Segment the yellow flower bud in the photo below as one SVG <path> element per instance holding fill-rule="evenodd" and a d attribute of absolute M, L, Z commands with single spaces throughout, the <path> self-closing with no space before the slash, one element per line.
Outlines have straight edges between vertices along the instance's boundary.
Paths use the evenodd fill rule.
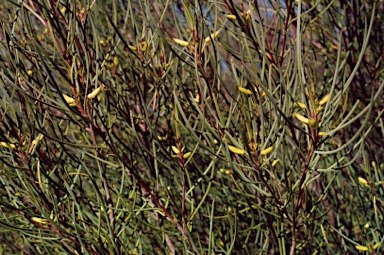
<path fill-rule="evenodd" d="M 100 87 L 94 90 L 94 91 L 87 95 L 88 99 L 92 99 L 96 97 L 101 90 L 101 85 Z"/>
<path fill-rule="evenodd" d="M 364 246 L 356 245 L 358 246 L 355 246 L 356 249 L 360 251 L 368 251 L 369 250 L 368 247 Z"/>
<path fill-rule="evenodd" d="M 328 102 L 329 98 L 330 98 L 330 94 L 325 95 L 319 102 L 319 105 L 323 105 Z"/>
<path fill-rule="evenodd" d="M 243 150 L 230 145 L 228 145 L 228 149 L 232 152 L 236 154 L 242 155 L 245 154 L 245 151 Z"/>
<path fill-rule="evenodd" d="M 361 177 L 358 177 L 358 182 L 364 186 L 369 187 L 368 182 L 367 180 Z"/>
<path fill-rule="evenodd" d="M 141 43 L 141 48 L 142 52 L 145 52 L 147 49 L 148 45 L 149 44 L 145 41 Z"/>
<path fill-rule="evenodd" d="M 48 220 L 46 219 L 44 219 L 36 217 L 31 217 L 31 220 L 37 223 L 42 224 L 44 225 L 48 223 Z"/>
<path fill-rule="evenodd" d="M 129 46 L 127 47 L 133 51 L 137 51 L 137 48 L 136 47 L 132 45 L 128 45 Z"/>
<path fill-rule="evenodd" d="M 180 45 L 181 46 L 185 47 L 189 45 L 189 42 L 178 39 L 177 38 L 173 38 L 174 42 Z"/>
<path fill-rule="evenodd" d="M 294 117 L 295 117 L 301 122 L 307 124 L 309 124 L 309 119 L 303 116 L 298 113 L 294 113 Z"/>
<path fill-rule="evenodd" d="M 178 154 L 180 152 L 178 148 L 175 146 L 171 146 L 172 149 L 175 154 Z"/>
<path fill-rule="evenodd" d="M 271 147 L 269 147 L 265 149 L 260 152 L 260 155 L 266 155 L 270 153 L 271 151 L 272 153 L 273 147 L 272 145 Z"/>
<path fill-rule="evenodd" d="M 162 136 L 159 135 L 159 136 L 156 137 L 160 140 L 158 141 L 165 141 L 167 139 L 168 135 Z"/>
<path fill-rule="evenodd" d="M 76 104 L 75 99 L 68 96 L 64 94 L 62 94 L 66 102 L 71 106 L 76 106 Z"/>
<path fill-rule="evenodd" d="M 116 56 L 113 58 L 113 62 L 114 66 L 118 66 L 119 61 L 117 56 Z"/>
<path fill-rule="evenodd" d="M 1 146 L 6 148 L 13 149 L 16 147 L 14 144 L 8 144 L 5 142 L 0 142 L 0 144 Z"/>
<path fill-rule="evenodd" d="M 220 29 L 218 30 L 217 31 L 213 33 L 209 36 L 205 38 L 205 42 L 207 43 L 211 41 L 211 38 L 214 39 L 218 36 L 221 30 Z"/>
<path fill-rule="evenodd" d="M 42 140 L 44 136 L 43 134 L 39 134 L 32 142 L 32 144 L 36 144 L 37 142 Z"/>
<path fill-rule="evenodd" d="M 236 20 L 236 16 L 232 14 L 229 14 L 225 16 L 227 17 L 227 18 L 231 20 Z"/>
<path fill-rule="evenodd" d="M 190 157 L 192 153 L 190 152 L 188 152 L 186 153 L 182 156 L 186 159 Z"/>
<path fill-rule="evenodd" d="M 249 95 L 252 95 L 252 91 L 248 89 L 242 87 L 238 87 L 238 90 L 242 93 Z"/>
<path fill-rule="evenodd" d="M 305 104 L 304 103 L 296 102 L 295 101 L 294 105 L 300 107 L 302 109 L 306 109 L 307 108 Z"/>

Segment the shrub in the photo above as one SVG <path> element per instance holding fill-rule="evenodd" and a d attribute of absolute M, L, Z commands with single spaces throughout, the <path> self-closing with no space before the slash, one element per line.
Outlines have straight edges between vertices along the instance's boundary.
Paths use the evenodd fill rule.
<path fill-rule="evenodd" d="M 2 253 L 47 254 L 232 254 L 358 254 L 361 250 L 371 254 L 383 253 L 381 228 L 383 217 L 383 108 L 382 18 L 377 14 L 383 11 L 382 1 L 349 3 L 344 1 L 325 3 L 310 1 L 301 2 L 171 1 L 16 1 L 7 0 L 1 4 L 1 100 L 0 117 L 1 165 L 0 172 Z"/>

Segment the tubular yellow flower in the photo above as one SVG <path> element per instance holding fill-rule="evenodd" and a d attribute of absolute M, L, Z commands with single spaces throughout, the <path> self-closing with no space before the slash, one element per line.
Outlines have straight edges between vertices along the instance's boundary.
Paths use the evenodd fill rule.
<path fill-rule="evenodd" d="M 209 36 L 205 38 L 205 42 L 207 43 L 211 41 L 211 38 L 214 39 L 218 36 L 221 30 L 220 29 L 218 30 L 217 31 L 213 33 Z"/>
<path fill-rule="evenodd" d="M 42 224 L 44 225 L 48 223 L 48 220 L 46 219 L 44 219 L 36 217 L 31 217 L 31 220 L 37 223 Z"/>
<path fill-rule="evenodd" d="M 270 153 L 271 151 L 272 153 L 273 147 L 272 145 L 271 147 L 269 147 L 265 149 L 260 152 L 260 155 L 266 155 Z"/>
<path fill-rule="evenodd" d="M 279 159 L 277 159 L 272 162 L 272 167 L 274 167 L 279 161 Z"/>
<path fill-rule="evenodd" d="M 323 136 L 327 133 L 325 132 L 319 132 L 318 134 L 319 136 Z"/>
<path fill-rule="evenodd" d="M 302 109 L 306 109 L 307 108 L 305 104 L 304 103 L 296 102 L 295 101 L 294 105 L 300 107 Z"/>
<path fill-rule="evenodd" d="M 224 174 L 228 175 L 232 174 L 232 170 L 231 170 L 220 168 L 220 170 L 219 171 Z"/>
<path fill-rule="evenodd" d="M 227 17 L 227 18 L 231 20 L 236 20 L 236 16 L 232 14 L 229 14 L 225 16 Z"/>
<path fill-rule="evenodd" d="M 176 38 L 173 38 L 174 42 L 180 45 L 181 46 L 185 47 L 189 45 L 190 44 L 186 41 L 181 40 Z"/>
<path fill-rule="evenodd" d="M 228 145 L 228 149 L 232 152 L 236 154 L 242 155 L 245 154 L 245 151 L 243 150 L 230 145 Z"/>
<path fill-rule="evenodd" d="M 186 159 L 190 157 L 192 153 L 190 152 L 188 152 L 186 153 L 182 156 Z"/>
<path fill-rule="evenodd" d="M 358 177 L 358 182 L 364 186 L 369 187 L 368 182 L 367 180 L 361 177 Z"/>
<path fill-rule="evenodd" d="M 1 146 L 6 148 L 13 149 L 16 147 L 14 144 L 8 144 L 5 142 L 0 142 L 0 144 Z"/>
<path fill-rule="evenodd" d="M 303 116 L 298 113 L 294 113 L 294 117 L 295 117 L 301 122 L 307 124 L 309 124 L 309 119 Z"/>
<path fill-rule="evenodd" d="M 119 60 L 117 56 L 116 56 L 113 58 L 113 62 L 114 66 L 118 66 Z"/>
<path fill-rule="evenodd" d="M 175 154 L 178 154 L 180 152 L 178 148 L 175 146 L 171 146 L 172 149 Z"/>
<path fill-rule="evenodd" d="M 162 136 L 159 135 L 159 136 L 156 137 L 160 140 L 158 141 L 165 141 L 167 139 L 168 135 Z"/>
<path fill-rule="evenodd" d="M 43 134 L 39 134 L 32 142 L 32 144 L 36 144 L 37 142 L 42 140 L 44 136 Z"/>
<path fill-rule="evenodd" d="M 369 248 L 365 246 L 358 245 L 354 247 L 356 248 L 356 249 L 360 251 L 368 251 L 369 249 Z"/>
<path fill-rule="evenodd" d="M 330 94 L 325 95 L 319 102 L 319 105 L 323 105 L 328 102 L 329 98 L 330 98 Z"/>
<path fill-rule="evenodd" d="M 96 97 L 101 90 L 101 85 L 100 87 L 94 90 L 94 91 L 87 95 L 88 99 L 92 99 Z"/>
<path fill-rule="evenodd" d="M 144 52 L 147 50 L 148 45 L 149 44 L 145 41 L 141 43 L 141 51 Z"/>
<path fill-rule="evenodd" d="M 377 249 L 380 245 L 380 242 L 376 243 L 373 247 L 373 249 Z"/>
<path fill-rule="evenodd" d="M 68 96 L 64 94 L 62 94 L 66 102 L 71 106 L 76 106 L 76 104 L 75 99 Z"/>
<path fill-rule="evenodd" d="M 128 49 L 129 48 L 133 51 L 137 51 L 137 48 L 136 47 L 132 45 L 128 45 Z"/>
<path fill-rule="evenodd" d="M 249 95 L 252 95 L 252 91 L 248 89 L 242 87 L 238 87 L 238 90 L 242 93 Z"/>

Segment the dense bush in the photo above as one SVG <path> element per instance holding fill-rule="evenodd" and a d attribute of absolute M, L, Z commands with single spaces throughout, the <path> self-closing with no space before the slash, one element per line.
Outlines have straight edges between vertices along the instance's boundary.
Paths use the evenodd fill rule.
<path fill-rule="evenodd" d="M 383 1 L 251 1 L 165 1 L 7 0 L 1 2 L 0 87 L 0 212 L 0 254 L 359 254 L 381 254 L 384 250 L 382 242 L 384 161 L 383 88 L 384 84 Z"/>

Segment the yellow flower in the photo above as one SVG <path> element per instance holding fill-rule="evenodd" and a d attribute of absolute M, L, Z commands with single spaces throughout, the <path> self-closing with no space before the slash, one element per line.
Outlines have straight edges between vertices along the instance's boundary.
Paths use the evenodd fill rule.
<path fill-rule="evenodd" d="M 249 95 L 252 95 L 252 91 L 248 89 L 242 87 L 238 87 L 238 90 L 242 93 Z"/>
<path fill-rule="evenodd" d="M 209 36 L 205 38 L 205 42 L 207 43 L 211 41 L 211 38 L 214 39 L 218 36 L 221 30 L 220 29 L 218 30 L 217 31 L 213 33 Z"/>
<path fill-rule="evenodd" d="M 270 153 L 271 151 L 272 153 L 273 147 L 272 145 L 271 147 L 269 147 L 265 149 L 260 152 L 260 155 L 266 155 Z"/>
<path fill-rule="evenodd" d="M 137 51 L 137 48 L 136 47 L 132 45 L 128 45 L 128 49 L 129 48 L 133 51 Z"/>
<path fill-rule="evenodd" d="M 37 142 L 42 140 L 44 136 L 43 134 L 39 134 L 32 142 L 32 144 L 36 144 Z"/>
<path fill-rule="evenodd" d="M 48 223 L 48 220 L 46 219 L 44 219 L 36 217 L 31 217 L 31 220 L 37 223 L 43 224 L 44 225 Z"/>
<path fill-rule="evenodd" d="M 358 246 L 355 246 L 356 249 L 360 251 L 368 251 L 369 250 L 368 247 L 364 246 L 356 245 Z"/>
<path fill-rule="evenodd" d="M 319 105 L 323 105 L 323 104 L 327 103 L 330 97 L 330 94 L 325 95 L 319 102 Z"/>
<path fill-rule="evenodd" d="M 358 179 L 359 183 L 363 185 L 364 186 L 369 187 L 368 182 L 367 180 L 361 177 L 358 177 Z"/>
<path fill-rule="evenodd" d="M 231 20 L 236 20 L 236 16 L 232 14 L 229 14 L 225 16 L 227 17 L 227 18 Z"/>
<path fill-rule="evenodd" d="M 192 153 L 190 152 L 188 152 L 186 153 L 182 156 L 186 159 L 190 157 Z"/>
<path fill-rule="evenodd" d="M 118 66 L 119 61 L 117 56 L 116 56 L 113 58 L 113 62 L 114 66 Z"/>
<path fill-rule="evenodd" d="M 228 145 L 228 149 L 232 152 L 236 154 L 242 155 L 245 154 L 245 151 L 243 150 L 230 145 Z"/>
<path fill-rule="evenodd" d="M 76 104 L 75 99 L 68 96 L 64 94 L 62 94 L 66 102 L 71 106 L 76 106 Z"/>
<path fill-rule="evenodd" d="M 145 41 L 141 43 L 141 51 L 144 52 L 146 51 L 148 47 L 148 43 Z"/>
<path fill-rule="evenodd" d="M 272 162 L 272 167 L 274 167 L 279 161 L 279 159 L 277 159 Z"/>
<path fill-rule="evenodd" d="M 178 154 L 180 152 L 178 148 L 175 146 L 171 146 L 172 149 L 175 154 Z"/>
<path fill-rule="evenodd" d="M 179 44 L 179 45 L 184 47 L 189 45 L 189 42 L 185 41 L 175 38 L 173 38 L 174 42 L 178 44 Z"/>
<path fill-rule="evenodd" d="M 5 142 L 0 142 L 0 144 L 1 146 L 6 148 L 13 149 L 16 147 L 14 144 L 8 144 Z"/>
<path fill-rule="evenodd" d="M 101 90 L 101 85 L 100 87 L 94 90 L 94 91 L 87 95 L 88 99 L 92 99 L 96 97 Z"/>
<path fill-rule="evenodd" d="M 295 117 L 301 122 L 307 124 L 309 124 L 309 119 L 303 116 L 298 113 L 294 113 L 294 117 Z"/>
<path fill-rule="evenodd" d="M 307 108 L 305 104 L 304 103 L 296 102 L 293 104 L 296 106 L 298 106 L 302 109 L 306 109 Z"/>

